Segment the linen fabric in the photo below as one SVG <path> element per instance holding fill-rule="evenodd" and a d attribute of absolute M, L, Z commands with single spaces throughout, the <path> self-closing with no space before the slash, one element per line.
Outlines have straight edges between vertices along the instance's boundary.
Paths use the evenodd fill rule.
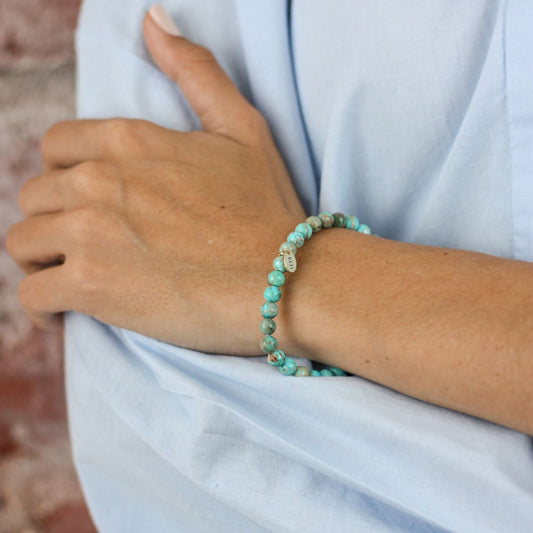
<path fill-rule="evenodd" d="M 267 365 L 264 359 L 208 355 L 188 350 L 103 324 L 86 316 L 70 313 L 66 318 L 66 373 L 69 420 L 75 462 L 94 522 L 101 532 L 355 532 L 409 531 L 527 532 L 533 528 L 533 448 L 530 436 L 418 401 L 360 378 L 286 378 Z M 303 0 L 169 0 L 163 3 L 185 37 L 209 47 L 245 96 L 265 115 L 308 215 L 325 209 L 355 214 L 383 238 L 456 248 L 533 261 L 533 4 L 525 0 L 414 1 Z M 198 129 L 198 121 L 177 88 L 152 63 L 142 43 L 141 20 L 149 0 L 85 0 L 77 32 L 79 117 L 84 118 L 132 117 L 145 119 L 180 130 Z"/>

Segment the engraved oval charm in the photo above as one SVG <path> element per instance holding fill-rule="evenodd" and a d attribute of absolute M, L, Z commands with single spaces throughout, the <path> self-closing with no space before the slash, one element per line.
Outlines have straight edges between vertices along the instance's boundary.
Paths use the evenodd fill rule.
<path fill-rule="evenodd" d="M 297 268 L 297 264 L 295 255 L 291 252 L 287 253 L 285 253 L 283 257 L 283 263 L 286 270 L 292 273 L 295 272 L 296 268 Z"/>

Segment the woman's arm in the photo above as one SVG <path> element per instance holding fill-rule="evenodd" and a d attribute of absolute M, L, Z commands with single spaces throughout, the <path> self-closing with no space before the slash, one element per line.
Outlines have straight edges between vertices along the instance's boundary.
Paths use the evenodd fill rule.
<path fill-rule="evenodd" d="M 280 345 L 295 353 L 339 367 L 417 398 L 499 423 L 533 435 L 533 265 L 470 252 L 399 243 L 339 229 L 329 229 L 318 233 L 298 251 L 299 270 L 285 283 L 278 322 Z"/>
<path fill-rule="evenodd" d="M 176 82 L 200 119 L 204 132 L 180 133 L 145 122 L 125 120 L 68 122 L 54 126 L 42 141 L 46 172 L 28 181 L 21 192 L 20 204 L 26 219 L 12 228 L 5 243 L 13 257 L 28 274 L 19 289 L 21 303 L 37 323 L 47 325 L 56 314 L 70 309 L 175 344 L 204 351 L 242 355 L 259 353 L 259 308 L 267 274 L 281 241 L 305 215 L 262 117 L 242 97 L 208 52 L 182 38 L 165 35 L 148 16 L 144 22 L 147 45 L 160 68 Z M 334 229 L 316 235 L 298 252 L 299 270 L 284 286 L 277 336 L 282 349 L 341 367 L 421 399 L 533 433 L 533 402 L 528 386 L 532 376 L 532 265 L 468 253 L 402 244 Z"/>

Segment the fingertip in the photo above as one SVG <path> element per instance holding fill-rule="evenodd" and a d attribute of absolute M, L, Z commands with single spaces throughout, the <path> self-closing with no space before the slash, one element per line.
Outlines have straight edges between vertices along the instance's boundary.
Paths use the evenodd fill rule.
<path fill-rule="evenodd" d="M 52 333 L 56 333 L 61 331 L 63 326 L 63 313 L 27 313 L 27 315 L 33 324 L 39 329 L 43 331 Z"/>
<path fill-rule="evenodd" d="M 161 5 L 156 5 L 146 11 L 142 23 L 143 29 L 143 33 L 147 49 L 153 60 L 166 75 L 173 79 L 172 74 L 175 68 L 172 59 L 172 55 L 179 37 L 183 39 L 177 28 Z"/>
<path fill-rule="evenodd" d="M 154 22 L 157 27 L 168 35 L 176 37 L 180 37 L 182 35 L 176 24 L 165 9 L 161 4 L 155 4 L 150 7 L 146 13 L 145 18 L 146 23 L 147 18 L 153 22 Z"/>
<path fill-rule="evenodd" d="M 235 140 L 249 139 L 250 105 L 240 93 L 232 81 L 224 71 L 211 51 L 204 46 L 199 45 L 183 37 L 175 24 L 161 5 L 156 4 L 147 11 L 143 23 L 144 36 L 147 49 L 156 65 L 167 77 L 178 85 L 182 93 L 200 120 L 204 131 L 227 136 Z"/>

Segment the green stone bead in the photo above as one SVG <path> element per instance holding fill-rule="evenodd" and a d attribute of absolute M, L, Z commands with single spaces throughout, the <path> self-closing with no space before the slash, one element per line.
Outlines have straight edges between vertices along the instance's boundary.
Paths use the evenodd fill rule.
<path fill-rule="evenodd" d="M 345 220 L 346 218 L 344 214 L 339 212 L 337 212 L 333 214 L 334 220 L 334 227 L 337 227 L 344 228 Z"/>
<path fill-rule="evenodd" d="M 272 366 L 283 366 L 286 358 L 284 352 L 280 350 L 276 350 L 268 354 L 267 359 L 268 363 Z"/>
<path fill-rule="evenodd" d="M 279 287 L 283 285 L 285 280 L 285 277 L 283 273 L 278 271 L 279 270 L 275 270 L 269 273 L 267 278 L 270 285 L 277 287 Z"/>
<path fill-rule="evenodd" d="M 359 222 L 357 218 L 358 217 L 353 216 L 349 215 L 351 216 L 346 216 L 345 223 L 345 228 L 353 230 L 357 230 L 359 226 Z"/>
<path fill-rule="evenodd" d="M 370 229 L 367 225 L 363 224 L 360 224 L 357 230 L 358 232 L 368 235 L 372 234 Z"/>
<path fill-rule="evenodd" d="M 277 256 L 273 261 L 273 268 L 278 271 L 284 273 L 286 270 L 283 263 L 283 259 L 281 256 Z"/>
<path fill-rule="evenodd" d="M 332 370 L 324 369 L 320 371 L 321 376 L 328 376 L 326 377 L 334 376 L 333 372 L 330 371 Z"/>
<path fill-rule="evenodd" d="M 306 367 L 302 366 L 297 366 L 297 367 L 294 373 L 294 376 L 302 377 L 311 375 L 310 374 L 309 371 Z"/>
<path fill-rule="evenodd" d="M 274 321 L 270 318 L 263 318 L 259 323 L 259 331 L 264 335 L 269 335 L 275 332 L 276 328 L 276 325 Z"/>
<path fill-rule="evenodd" d="M 329 370 L 336 376 L 345 376 L 347 375 L 345 371 L 336 367 L 330 367 Z"/>
<path fill-rule="evenodd" d="M 309 239 L 312 235 L 313 231 L 312 227 L 307 223 L 301 223 L 296 226 L 295 231 L 296 232 L 300 233 L 305 239 Z"/>
<path fill-rule="evenodd" d="M 267 302 L 278 302 L 281 296 L 281 292 L 279 288 L 274 286 L 269 286 L 265 288 L 264 293 L 264 297 Z"/>
<path fill-rule="evenodd" d="M 323 229 L 327 229 L 332 227 L 334 223 L 334 218 L 332 214 L 328 212 L 324 211 L 319 214 L 318 217 L 321 220 Z"/>
<path fill-rule="evenodd" d="M 320 371 L 316 370 L 311 370 L 310 372 L 310 376 L 314 377 L 318 377 L 322 375 L 321 374 Z"/>
<path fill-rule="evenodd" d="M 320 218 L 316 216 L 311 216 L 307 218 L 305 222 L 309 224 L 312 228 L 312 233 L 316 233 L 321 230 L 322 226 L 322 222 Z"/>
<path fill-rule="evenodd" d="M 280 253 L 289 252 L 296 254 L 297 248 L 293 243 L 285 242 L 280 246 L 279 251 Z"/>
<path fill-rule="evenodd" d="M 261 339 L 260 344 L 260 348 L 263 352 L 268 353 L 272 352 L 272 351 L 276 350 L 277 346 L 277 340 L 273 337 L 269 335 L 266 335 Z"/>
<path fill-rule="evenodd" d="M 278 308 L 276 304 L 271 302 L 265 302 L 261 307 L 260 311 L 262 316 L 265 318 L 275 318 L 279 312 Z"/>
<path fill-rule="evenodd" d="M 288 235 L 287 240 L 287 242 L 294 244 L 297 248 L 301 247 L 304 243 L 305 239 L 299 232 L 292 232 Z"/>
<path fill-rule="evenodd" d="M 295 361 L 291 358 L 290 357 L 286 357 L 283 365 L 279 367 L 281 373 L 285 375 L 292 375 L 296 371 L 297 365 Z"/>

